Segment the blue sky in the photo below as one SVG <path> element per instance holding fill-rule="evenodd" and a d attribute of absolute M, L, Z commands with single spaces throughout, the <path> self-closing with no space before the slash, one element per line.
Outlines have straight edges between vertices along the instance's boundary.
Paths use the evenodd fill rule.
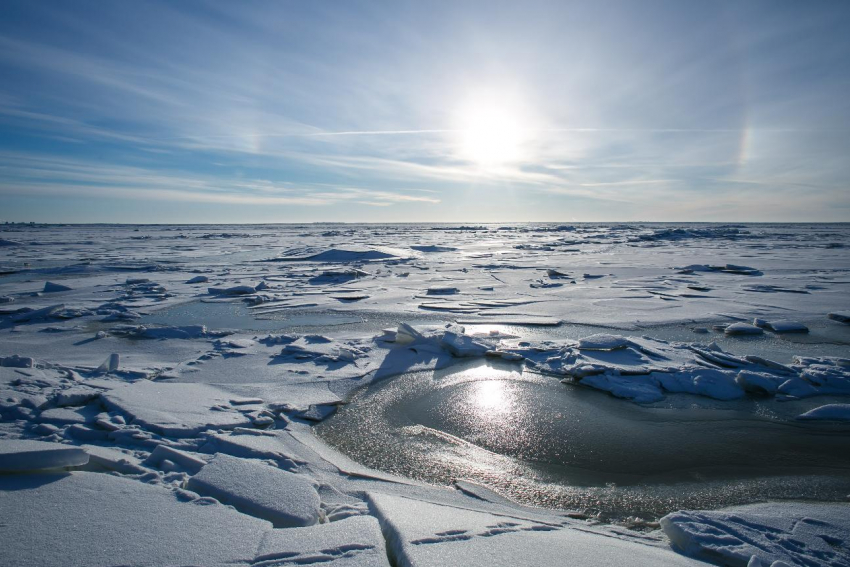
<path fill-rule="evenodd" d="M 276 2 L 4 1 L 0 11 L 0 221 L 178 223 L 182 222 L 423 221 L 468 222 L 545 221 L 850 221 L 850 2 L 589 1 L 585 2 Z"/>

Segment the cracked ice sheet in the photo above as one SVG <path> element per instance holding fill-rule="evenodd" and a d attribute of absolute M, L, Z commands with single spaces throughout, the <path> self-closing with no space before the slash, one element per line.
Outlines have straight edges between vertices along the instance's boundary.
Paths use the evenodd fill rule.
<path fill-rule="evenodd" d="M 662 528 L 674 544 L 684 552 L 697 558 L 731 566 L 768 567 L 776 562 L 789 565 L 829 565 L 837 567 L 850 567 L 850 506 L 844 504 L 773 503 L 737 507 L 719 511 L 683 511 L 670 514 L 661 519 Z"/>
<path fill-rule="evenodd" d="M 652 565 L 695 566 L 704 564 L 682 556 L 667 548 L 650 546 L 624 541 L 613 537 L 552 524 L 431 503 L 407 498 L 374 493 L 369 493 L 370 506 L 379 519 L 392 556 L 403 567 L 414 566 L 421 567 L 455 565 L 491 567 L 512 567 L 533 562 L 540 565 L 588 565 L 618 567 L 622 565 Z"/>

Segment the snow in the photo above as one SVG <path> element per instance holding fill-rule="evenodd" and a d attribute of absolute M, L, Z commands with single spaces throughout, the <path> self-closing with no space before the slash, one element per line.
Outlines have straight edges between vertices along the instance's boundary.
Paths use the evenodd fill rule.
<path fill-rule="evenodd" d="M 850 421 L 850 404 L 826 404 L 799 415 L 796 419 L 803 420 L 820 420 L 843 421 Z"/>
<path fill-rule="evenodd" d="M 661 526 L 674 545 L 687 554 L 705 560 L 731 566 L 754 567 L 777 565 L 822 565 L 849 566 L 850 562 L 847 546 L 850 541 L 850 508 L 845 504 L 788 504 L 758 504 L 727 511 L 682 511 L 670 514 L 661 519 Z"/>
<path fill-rule="evenodd" d="M 81 449 L 73 446 L 57 443 L 30 440 L 14 439 L 2 439 L 0 443 L 0 473 L 45 470 L 85 465 L 90 457 Z"/>
<path fill-rule="evenodd" d="M 279 560 L 287 563 L 303 565 L 312 563 L 337 567 L 388 567 L 384 538 L 377 520 L 370 516 L 356 516 L 331 523 L 327 525 L 268 531 L 260 545 L 255 561 L 270 561 Z"/>
<path fill-rule="evenodd" d="M 3 526 L 3 544 L 0 548 L 0 564 L 21 567 L 65 567 L 69 565 L 85 565 L 89 567 L 108 567 L 116 565 L 153 565 L 162 566 L 203 565 L 208 566 L 247 565 L 252 562 L 261 540 L 271 527 L 267 522 L 241 514 L 230 508 L 210 502 L 180 501 L 173 492 L 164 488 L 106 474 L 75 472 L 67 475 L 0 476 L 0 522 Z"/>
<path fill-rule="evenodd" d="M 189 479 L 187 489 L 206 496 L 210 496 L 243 512 L 270 521 L 278 528 L 310 526 L 320 521 L 320 499 L 313 482 L 306 476 L 291 473 L 257 461 L 233 457 L 225 454 L 217 454 L 199 473 Z"/>

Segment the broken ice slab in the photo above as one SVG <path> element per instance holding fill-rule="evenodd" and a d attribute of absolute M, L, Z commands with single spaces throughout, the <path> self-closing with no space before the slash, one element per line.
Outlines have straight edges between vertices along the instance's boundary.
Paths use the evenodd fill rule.
<path fill-rule="evenodd" d="M 225 454 L 217 454 L 210 463 L 188 481 L 187 488 L 200 494 L 210 496 L 247 514 L 268 520 L 278 527 L 301 527 L 317 524 L 320 518 L 320 499 L 313 483 L 308 477 L 288 472 L 258 461 L 233 457 Z"/>
<path fill-rule="evenodd" d="M 48 293 L 71 291 L 72 289 L 71 287 L 60 284 L 48 281 L 44 284 L 43 292 Z"/>
<path fill-rule="evenodd" d="M 232 396 L 225 392 L 204 384 L 180 383 L 164 383 L 141 380 L 132 384 L 116 388 L 101 395 L 104 402 L 110 409 L 122 412 L 130 418 L 131 423 L 141 426 L 155 433 L 177 437 L 191 437 L 207 429 L 224 429 L 251 425 L 251 419 L 233 408 L 229 401 Z"/>
<path fill-rule="evenodd" d="M 431 286 L 426 290 L 427 295 L 449 295 L 459 293 L 459 288 L 452 286 Z"/>
<path fill-rule="evenodd" d="M 808 327 L 801 322 L 790 320 L 780 320 L 776 321 L 770 321 L 766 323 L 766 328 L 777 333 L 808 333 L 809 331 Z"/>
<path fill-rule="evenodd" d="M 33 440 L 15 439 L 2 439 L 0 443 L 0 473 L 45 470 L 85 465 L 89 461 L 89 457 L 84 450 L 78 447 L 63 444 Z"/>
<path fill-rule="evenodd" d="M 827 315 L 829 319 L 844 323 L 850 323 L 850 312 L 832 312 Z"/>

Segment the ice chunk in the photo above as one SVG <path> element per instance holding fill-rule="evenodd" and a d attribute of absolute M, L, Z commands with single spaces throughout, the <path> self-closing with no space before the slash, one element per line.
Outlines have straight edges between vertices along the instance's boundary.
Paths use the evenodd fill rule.
<path fill-rule="evenodd" d="M 21 368 L 32 368 L 34 365 L 34 359 L 30 357 L 24 357 L 16 355 L 12 355 L 7 357 L 0 357 L 0 366 L 4 367 Z"/>
<path fill-rule="evenodd" d="M 356 516 L 328 524 L 282 530 L 272 530 L 267 533 L 260 545 L 256 561 L 266 561 L 283 560 L 285 564 L 301 565 L 306 564 L 319 564 L 331 567 L 344 565 L 354 567 L 388 567 L 385 544 L 378 521 L 372 516 Z"/>
<path fill-rule="evenodd" d="M 617 335 L 605 334 L 595 334 L 588 337 L 583 338 L 579 340 L 579 349 L 584 350 L 601 350 L 605 351 L 623 348 L 629 345 L 630 341 L 625 337 Z"/>
<path fill-rule="evenodd" d="M 146 460 L 145 463 L 154 466 L 160 465 L 166 460 L 175 464 L 193 474 L 201 470 L 208 463 L 200 458 L 183 451 L 163 445 L 158 445 Z"/>
<path fill-rule="evenodd" d="M 458 250 L 456 247 L 433 245 L 414 245 L 409 247 L 417 251 L 429 253 L 446 252 L 450 252 Z"/>
<path fill-rule="evenodd" d="M 223 454 L 217 454 L 210 463 L 188 481 L 187 488 L 198 493 L 213 497 L 224 503 L 232 505 L 244 513 L 269 520 L 277 527 L 297 527 L 317 524 L 320 517 L 320 499 L 314 485 L 307 477 L 287 472 L 257 461 L 242 459 Z"/>
<path fill-rule="evenodd" d="M 108 407 L 122 412 L 129 416 L 133 423 L 140 425 L 156 433 L 177 437 L 186 437 L 193 436 L 207 429 L 222 429 L 251 425 L 250 418 L 237 411 L 230 406 L 229 400 L 232 396 L 216 388 L 202 384 L 188 383 L 163 383 L 141 380 L 130 385 L 117 388 L 101 395 Z"/>
<path fill-rule="evenodd" d="M 228 454 L 236 457 L 262 459 L 271 459 L 276 461 L 282 466 L 289 468 L 304 463 L 291 454 L 277 432 L 272 432 L 249 430 L 238 430 L 229 435 L 221 434 L 215 434 L 210 437 L 211 445 L 215 451 Z"/>
<path fill-rule="evenodd" d="M 775 565 L 780 562 L 790 565 L 849 565 L 845 550 L 850 538 L 850 508 L 845 504 L 834 505 L 794 503 L 782 504 L 777 503 L 747 506 L 725 511 L 679 511 L 666 516 L 659 521 L 665 533 L 676 546 L 688 555 L 715 563 L 732 566 Z"/>
<path fill-rule="evenodd" d="M 759 327 L 746 323 L 740 322 L 738 323 L 734 323 L 728 326 L 724 330 L 725 334 L 730 335 L 756 335 L 763 334 L 763 330 Z"/>
<path fill-rule="evenodd" d="M 96 398 L 100 395 L 100 390 L 81 386 L 79 387 L 73 387 L 62 391 L 55 397 L 54 402 L 57 406 L 81 406 Z"/>
<path fill-rule="evenodd" d="M 118 353 L 113 353 L 97 368 L 96 372 L 101 373 L 108 373 L 115 372 L 118 368 L 120 361 L 120 357 Z"/>
<path fill-rule="evenodd" d="M 65 308 L 65 304 L 59 304 L 21 313 L 20 313 L 12 317 L 12 321 L 17 323 L 22 322 L 34 321 L 49 318 Z"/>
<path fill-rule="evenodd" d="M 208 293 L 212 295 L 243 295 L 255 293 L 256 289 L 254 286 L 242 285 L 225 288 L 220 288 L 212 287 L 208 288 Z"/>
<path fill-rule="evenodd" d="M 318 262 L 341 263 L 360 261 L 368 261 L 390 259 L 398 256 L 397 252 L 390 248 L 362 249 L 336 249 L 332 248 L 325 251 L 305 257 L 300 259 Z"/>
<path fill-rule="evenodd" d="M 78 447 L 57 443 L 46 442 L 34 440 L 12 439 L 1 439 L 0 444 L 0 473 L 42 470 L 85 465 L 89 461 L 89 457 L 84 450 Z"/>
<path fill-rule="evenodd" d="M 44 284 L 43 292 L 48 293 L 58 292 L 71 291 L 72 289 L 71 287 L 60 284 L 48 281 Z"/>
<path fill-rule="evenodd" d="M 665 397 L 657 381 L 650 377 L 644 376 L 619 376 L 604 374 L 600 374 L 583 378 L 580 384 L 606 391 L 617 397 L 631 400 L 638 403 L 648 403 L 658 401 Z"/>
<path fill-rule="evenodd" d="M 186 284 L 190 284 L 205 283 L 209 281 L 209 278 L 206 276 L 196 276 L 186 281 Z"/>
<path fill-rule="evenodd" d="M 0 565 L 20 567 L 66 567 L 72 565 L 91 567 L 111 567 L 116 565 L 157 566 L 195 565 L 224 566 L 251 565 L 263 536 L 272 528 L 268 522 L 242 514 L 230 508 L 208 501 L 183 501 L 174 492 L 162 487 L 107 474 L 88 472 L 76 472 L 63 475 L 13 475 L 0 477 L 0 523 L 3 533 L 0 549 Z"/>
<path fill-rule="evenodd" d="M 462 335 L 452 332 L 445 332 L 440 343 L 443 346 L 456 357 L 471 357 L 482 356 L 489 350 L 493 349 L 493 342 L 481 339 L 477 339 L 467 335 Z"/>
<path fill-rule="evenodd" d="M 38 421 L 45 422 L 49 422 L 62 425 L 69 424 L 79 424 L 94 423 L 99 409 L 93 405 L 84 407 L 71 409 L 72 408 L 53 408 L 42 411 L 38 417 Z"/>
<path fill-rule="evenodd" d="M 798 416 L 797 419 L 802 420 L 823 420 L 846 421 L 850 421 L 850 404 L 827 404 L 811 410 Z"/>
<path fill-rule="evenodd" d="M 403 345 L 424 340 L 424 336 L 418 331 L 408 324 L 404 323 L 400 323 L 397 330 L 393 341 L 397 344 Z"/>
<path fill-rule="evenodd" d="M 735 378 L 736 383 L 747 392 L 759 393 L 763 394 L 772 395 L 778 391 L 780 385 L 788 378 L 763 372 L 755 372 L 741 370 Z"/>
<path fill-rule="evenodd" d="M 429 295 L 448 295 L 455 294 L 459 293 L 459 288 L 452 286 L 432 286 L 427 289 L 426 293 Z"/>
<path fill-rule="evenodd" d="M 140 465 L 139 459 L 131 455 L 116 449 L 93 445 L 85 445 L 84 448 L 89 457 L 89 465 L 93 465 L 109 470 L 115 471 L 122 474 L 146 474 L 151 471 L 145 468 Z"/>
<path fill-rule="evenodd" d="M 789 320 L 780 320 L 776 321 L 771 321 L 766 323 L 767 328 L 777 333 L 805 333 L 809 332 L 808 327 L 800 322 Z"/>
<path fill-rule="evenodd" d="M 844 323 L 850 323 L 850 312 L 832 312 L 828 314 L 828 318 L 837 321 Z"/>

